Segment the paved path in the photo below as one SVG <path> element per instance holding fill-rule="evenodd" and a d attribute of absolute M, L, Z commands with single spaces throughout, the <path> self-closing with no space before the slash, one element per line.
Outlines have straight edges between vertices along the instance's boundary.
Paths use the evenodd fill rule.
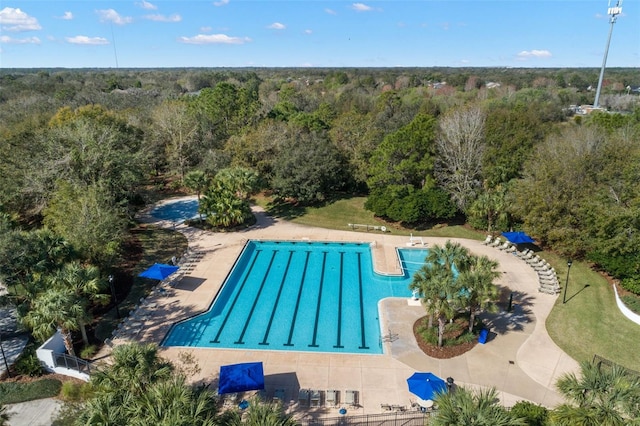
<path fill-rule="evenodd" d="M 407 390 L 406 379 L 415 371 L 431 371 L 442 377 L 453 377 L 458 385 L 497 387 L 504 405 L 511 405 L 518 400 L 525 399 L 551 407 L 562 401 L 553 384 L 562 373 L 579 370 L 577 363 L 558 348 L 549 337 L 545 328 L 545 321 L 557 297 L 537 292 L 537 277 L 532 268 L 515 256 L 484 245 L 477 241 L 451 238 L 467 247 L 475 254 L 486 255 L 498 261 L 502 272 L 499 284 L 514 292 L 514 308 L 512 313 L 500 313 L 487 317 L 493 333 L 489 342 L 453 359 L 439 360 L 426 356 L 417 346 L 412 334 L 412 324 L 425 313 L 421 306 L 410 306 L 407 299 L 393 297 L 380 302 L 381 327 L 384 335 L 389 331 L 400 338 L 385 343 L 385 355 L 355 355 L 277 351 L 227 350 L 200 348 L 162 348 L 163 355 L 176 360 L 181 352 L 191 352 L 203 371 L 192 379 L 196 382 L 215 383 L 220 365 L 239 362 L 262 361 L 265 367 L 267 394 L 271 394 L 275 388 L 285 388 L 293 410 L 298 410 L 295 403 L 298 388 L 358 390 L 361 406 L 349 413 L 362 414 L 380 413 L 382 404 L 407 405 L 413 397 Z M 269 217 L 259 209 L 255 209 L 259 221 L 252 228 L 240 232 L 212 233 L 180 225 L 177 229 L 188 238 L 190 249 L 200 251 L 203 256 L 168 295 L 150 297 L 153 308 L 141 331 L 114 339 L 115 344 L 131 341 L 161 342 L 172 323 L 206 311 L 248 239 L 362 241 L 372 243 L 375 269 L 393 272 L 397 270 L 397 261 L 392 254 L 396 247 L 405 247 L 409 238 L 388 233 L 350 231 L 346 223 L 344 231 L 307 227 Z M 338 415 L 335 407 L 301 410 L 300 415 L 325 416 Z M 427 246 L 444 243 L 447 239 L 422 237 Z M 172 228 L 172 222 L 155 221 L 149 217 L 142 219 Z"/>
<path fill-rule="evenodd" d="M 59 411 L 61 405 L 61 401 L 51 398 L 37 400 L 14 404 L 7 405 L 7 412 L 10 416 L 8 424 L 11 426 L 50 426 L 53 420 Z"/>

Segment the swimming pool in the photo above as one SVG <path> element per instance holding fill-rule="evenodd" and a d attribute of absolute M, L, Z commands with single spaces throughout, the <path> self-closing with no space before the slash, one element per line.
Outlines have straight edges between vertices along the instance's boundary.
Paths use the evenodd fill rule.
<path fill-rule="evenodd" d="M 182 222 L 189 219 L 198 218 L 198 210 L 199 204 L 197 199 L 188 199 L 186 200 L 179 200 L 165 203 L 152 209 L 150 215 L 157 219 L 175 222 Z"/>
<path fill-rule="evenodd" d="M 208 312 L 174 325 L 163 342 L 163 346 L 183 346 L 198 347 L 377 354 L 383 353 L 378 315 L 378 301 L 387 297 L 411 297 L 408 287 L 412 275 L 422 264 L 427 253 L 425 249 L 399 249 L 401 260 L 406 267 L 402 276 L 381 275 L 374 272 L 370 247 L 368 243 L 265 241 L 248 241 Z"/>

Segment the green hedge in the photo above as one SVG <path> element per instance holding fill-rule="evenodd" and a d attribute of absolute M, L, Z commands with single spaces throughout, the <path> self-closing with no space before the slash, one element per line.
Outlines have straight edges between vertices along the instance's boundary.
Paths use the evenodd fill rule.
<path fill-rule="evenodd" d="M 36 381 L 23 383 L 11 382 L 0 383 L 0 404 L 10 404 L 34 400 L 58 396 L 60 392 L 62 384 L 60 380 L 46 378 Z"/>

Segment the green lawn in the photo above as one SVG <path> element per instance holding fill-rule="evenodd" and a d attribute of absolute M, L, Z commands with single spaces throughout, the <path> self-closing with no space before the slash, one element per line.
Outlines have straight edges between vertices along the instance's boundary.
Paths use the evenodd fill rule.
<path fill-rule="evenodd" d="M 592 360 L 594 355 L 599 355 L 632 370 L 640 371 L 640 325 L 634 323 L 622 315 L 616 305 L 613 289 L 606 279 L 592 270 L 585 263 L 574 262 L 569 273 L 569 283 L 567 287 L 566 303 L 563 305 L 563 293 L 559 296 L 553 309 L 546 322 L 547 330 L 554 341 L 566 352 L 578 361 Z M 563 286 L 566 282 L 566 262 L 563 262 L 561 268 L 556 267 Z"/>

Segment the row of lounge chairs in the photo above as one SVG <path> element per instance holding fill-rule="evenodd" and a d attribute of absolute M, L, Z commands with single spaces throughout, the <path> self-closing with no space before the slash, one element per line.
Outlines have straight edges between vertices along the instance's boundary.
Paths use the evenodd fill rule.
<path fill-rule="evenodd" d="M 341 396 L 345 397 L 342 404 L 354 407 L 358 407 L 358 391 L 354 390 L 345 390 L 343 393 L 335 389 L 325 390 L 309 389 L 303 388 L 298 391 L 298 404 L 301 406 L 316 407 L 327 406 L 334 407 L 341 404 Z M 273 400 L 283 403 L 286 401 L 286 390 L 281 388 L 274 390 Z"/>
<path fill-rule="evenodd" d="M 489 234 L 482 244 L 484 244 L 515 255 L 527 263 L 537 272 L 538 276 L 539 286 L 538 291 L 550 294 L 558 294 L 560 291 L 560 284 L 555 269 L 545 260 L 540 257 L 530 249 L 526 249 L 519 251 L 515 245 L 506 240 L 503 240 L 499 237 L 494 238 Z"/>

